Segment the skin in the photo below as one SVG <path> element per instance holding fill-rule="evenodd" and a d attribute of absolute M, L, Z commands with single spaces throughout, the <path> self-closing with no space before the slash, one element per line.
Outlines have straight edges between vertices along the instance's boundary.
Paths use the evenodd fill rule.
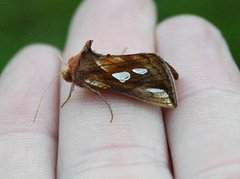
<path fill-rule="evenodd" d="M 97 95 L 86 89 L 76 88 L 70 101 L 59 111 L 59 104 L 68 96 L 70 84 L 63 81 L 54 83 L 45 96 L 36 121 L 32 122 L 39 100 L 40 96 L 56 73 L 60 71 L 59 61 L 57 55 L 61 53 L 55 48 L 48 45 L 39 44 L 26 47 L 16 54 L 3 72 L 0 79 L 0 178 L 36 179 L 105 178 L 169 179 L 174 178 L 185 179 L 220 178 L 240 178 L 240 89 L 240 78 L 239 71 L 233 60 L 228 48 L 218 29 L 202 18 L 188 15 L 170 18 L 156 25 L 156 17 L 154 4 L 148 0 L 116 1 L 106 0 L 102 1 L 90 0 L 83 3 L 76 13 L 72 21 L 69 34 L 63 54 L 65 59 L 77 54 L 87 40 L 94 39 L 93 49 L 100 53 L 120 54 L 127 47 L 126 53 L 152 52 L 156 51 L 176 69 L 180 75 L 176 85 L 179 99 L 177 109 L 162 110 L 157 107 L 143 103 L 115 93 L 102 93 L 111 105 L 114 115 L 113 123 L 109 124 L 110 114 L 105 104 Z"/>

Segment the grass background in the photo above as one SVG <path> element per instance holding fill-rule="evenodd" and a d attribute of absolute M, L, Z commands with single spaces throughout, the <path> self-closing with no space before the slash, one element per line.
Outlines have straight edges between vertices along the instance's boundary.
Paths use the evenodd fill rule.
<path fill-rule="evenodd" d="M 48 43 L 58 47 L 62 49 L 65 41 L 70 20 L 76 8 L 81 0 L 34 0 L 1 0 L 0 3 L 0 72 L 12 56 L 21 48 L 26 45 L 37 42 Z M 179 14 L 195 14 L 205 18 L 214 24 L 221 30 L 229 45 L 234 58 L 239 67 L 240 65 L 240 53 L 239 49 L 240 35 L 240 0 L 184 0 L 179 1 L 173 0 L 155 0 L 158 10 L 158 22 L 168 17 Z"/>

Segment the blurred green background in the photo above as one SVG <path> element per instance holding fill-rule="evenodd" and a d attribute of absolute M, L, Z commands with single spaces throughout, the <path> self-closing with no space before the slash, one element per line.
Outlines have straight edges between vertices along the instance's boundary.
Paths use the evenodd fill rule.
<path fill-rule="evenodd" d="M 28 44 L 39 42 L 48 43 L 56 46 L 62 49 L 65 41 L 69 23 L 72 16 L 76 8 L 81 0 L 40 0 L 0 0 L 0 72 L 8 61 L 19 49 Z M 229 45 L 234 58 L 240 67 L 240 52 L 239 48 L 240 36 L 240 0 L 178 0 L 155 0 L 158 8 L 158 22 L 170 16 L 181 14 L 190 14 L 188 13 L 199 15 L 207 19 L 217 26 L 221 30 Z"/>

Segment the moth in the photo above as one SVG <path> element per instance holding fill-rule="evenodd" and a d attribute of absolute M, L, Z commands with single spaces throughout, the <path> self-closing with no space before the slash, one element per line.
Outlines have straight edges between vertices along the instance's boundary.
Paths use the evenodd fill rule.
<path fill-rule="evenodd" d="M 62 75 L 63 79 L 72 84 L 70 90 L 68 97 L 62 106 L 69 100 L 74 89 L 74 86 L 84 87 L 98 94 L 109 107 L 113 120 L 113 113 L 109 104 L 100 93 L 101 90 L 111 90 L 134 98 L 150 104 L 170 108 L 175 108 L 177 105 L 177 98 L 174 78 L 176 81 L 179 76 L 175 69 L 159 56 L 154 53 L 141 53 L 122 55 L 109 55 L 111 54 L 104 55 L 94 52 L 91 48 L 93 40 L 88 40 L 85 44 L 81 52 L 74 56 L 68 61 L 68 65 L 66 69 L 62 71 Z"/>

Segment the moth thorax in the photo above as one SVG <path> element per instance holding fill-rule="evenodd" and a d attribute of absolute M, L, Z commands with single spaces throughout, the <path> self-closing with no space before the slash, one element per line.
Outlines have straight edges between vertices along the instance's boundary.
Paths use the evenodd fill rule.
<path fill-rule="evenodd" d="M 68 67 L 62 70 L 62 75 L 63 79 L 69 82 L 72 82 L 72 78 L 71 73 L 69 68 Z"/>

